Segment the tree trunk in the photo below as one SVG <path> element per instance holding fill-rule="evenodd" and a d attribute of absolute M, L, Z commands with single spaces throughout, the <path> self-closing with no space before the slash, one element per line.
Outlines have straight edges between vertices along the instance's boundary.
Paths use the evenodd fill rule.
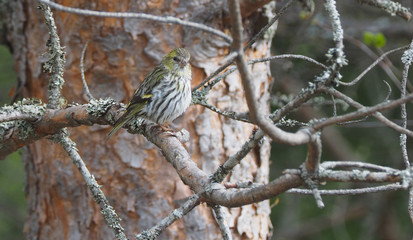
<path fill-rule="evenodd" d="M 82 48 L 90 40 L 85 57 L 85 75 L 92 95 L 96 98 L 110 98 L 126 103 L 144 78 L 168 51 L 177 46 L 185 47 L 190 51 L 193 75 L 192 86 L 196 86 L 203 79 L 215 70 L 230 48 L 223 40 L 204 32 L 179 26 L 132 19 L 124 19 L 89 17 L 57 11 L 53 11 L 60 38 L 66 54 L 63 94 L 68 104 L 88 102 L 82 88 L 79 65 Z M 105 136 L 112 127 L 96 125 L 68 129 L 90 171 L 95 176 L 107 198 L 121 218 L 123 226 L 130 239 L 134 239 L 134 234 L 151 227 L 180 205 L 183 199 L 192 194 L 189 188 L 183 184 L 175 170 L 164 158 L 158 149 L 141 135 L 132 135 L 121 129 L 110 141 L 105 142 Z M 25 148 L 23 158 L 26 174 L 27 219 L 24 230 L 28 239 L 114 239 L 114 234 L 101 215 L 99 206 L 95 203 L 81 176 L 61 146 L 45 138 Z M 6 24 L 8 41 L 15 58 L 23 96 L 47 101 L 48 74 L 41 70 L 45 60 L 42 56 L 47 50 L 48 31 L 41 12 L 37 9 L 38 1 L 19 0 L 4 4 L 10 9 Z M 186 148 L 200 168 L 208 173 L 212 172 L 231 155 L 238 151 L 253 131 L 253 126 L 226 118 L 200 106 L 191 106 L 183 116 L 174 122 L 174 129 L 186 128 L 191 136 Z M 90 1 L 57 1 L 63 5 L 85 9 L 115 12 L 142 12 L 160 16 L 170 15 L 212 26 L 229 33 L 230 25 L 223 1 L 136 1 L 116 2 L 108 0 Z M 260 203 L 227 210 L 227 220 L 232 230 L 234 239 L 267 239 L 271 225 L 269 218 L 270 209 L 268 200 Z M 222 239 L 210 208 L 202 204 L 165 230 L 158 239 Z M 270 144 L 266 140 L 256 150 L 250 153 L 226 180 L 233 182 L 250 180 L 254 182 L 264 183 L 268 181 Z M 234 73 L 216 85 L 209 94 L 209 102 L 219 108 L 241 112 L 248 111 L 238 73 Z M 252 66 L 252 74 L 263 103 L 269 98 L 265 93 L 270 83 L 268 67 L 264 62 Z M 244 16 L 245 38 L 250 38 L 265 21 L 262 12 Z M 245 54 L 250 58 L 266 57 L 269 52 L 269 39 L 261 39 Z"/>

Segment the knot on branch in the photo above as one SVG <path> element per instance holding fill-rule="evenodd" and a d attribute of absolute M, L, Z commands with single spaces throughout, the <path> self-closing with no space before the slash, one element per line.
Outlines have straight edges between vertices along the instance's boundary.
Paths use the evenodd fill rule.
<path fill-rule="evenodd" d="M 100 117 L 105 115 L 110 107 L 116 102 L 111 98 L 106 98 L 104 99 L 91 99 L 87 105 L 87 106 L 86 110 L 89 115 L 96 117 Z M 113 123 L 115 122 L 112 115 L 111 114 L 108 118 L 109 121 Z"/>

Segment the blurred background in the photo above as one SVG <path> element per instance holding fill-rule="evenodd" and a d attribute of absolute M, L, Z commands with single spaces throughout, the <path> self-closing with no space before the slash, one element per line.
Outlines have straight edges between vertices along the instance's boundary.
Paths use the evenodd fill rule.
<path fill-rule="evenodd" d="M 312 196 L 284 194 L 271 201 L 272 205 L 273 239 L 332 239 L 339 240 L 362 239 L 413 239 L 413 227 L 407 211 L 408 201 L 408 192 L 400 191 L 350 196 L 324 196 L 325 209 L 318 209 Z M 342 69 L 343 82 L 351 82 L 370 65 L 374 62 L 378 55 L 398 47 L 410 44 L 413 38 L 413 22 L 407 22 L 399 17 L 392 17 L 382 10 L 359 4 L 355 1 L 337 1 L 337 7 L 340 14 L 345 35 L 345 51 L 349 64 Z M 343 126 L 329 127 L 323 131 L 323 152 L 322 161 L 334 161 L 338 160 L 367 162 L 399 169 L 405 168 L 401 153 L 400 134 L 386 127 L 375 119 L 370 117 L 362 121 Z M 333 46 L 331 29 L 321 1 L 316 1 L 313 15 L 307 13 L 295 5 L 279 22 L 272 48 L 274 55 L 289 53 L 301 54 L 325 63 L 327 50 Z M 367 107 L 384 101 L 389 94 L 389 99 L 400 98 L 400 84 L 403 68 L 400 60 L 403 52 L 399 51 L 386 58 L 383 66 L 377 66 L 358 83 L 350 87 L 340 86 L 336 88 Z M 298 60 L 286 60 L 271 63 L 274 80 L 272 108 L 275 109 L 281 105 L 280 95 L 287 99 L 290 94 L 296 94 L 320 73 L 321 69 L 309 63 Z M 306 157 L 307 146 L 293 147 L 273 144 L 271 159 L 271 177 L 276 178 L 285 168 L 296 168 Z M 305 122 L 312 118 L 321 118 L 334 115 L 330 96 L 320 96 L 322 104 L 312 103 L 289 116 L 293 119 Z M 341 183 L 329 183 L 321 189 L 359 188 L 377 185 L 371 184 Z M 400 124 L 400 107 L 383 112 L 388 118 Z M 337 114 L 343 114 L 355 110 L 337 102 Z M 413 1 L 397 1 L 409 8 L 413 8 Z M 412 105 L 408 104 L 408 118 L 412 120 L 413 112 Z M 408 154 L 412 156 L 412 139 L 408 139 Z M 408 120 L 408 127 L 412 130 L 412 121 Z M 409 82 L 408 93 L 413 91 Z M 412 79 L 413 74 L 411 70 L 408 79 Z"/>
<path fill-rule="evenodd" d="M 272 207 L 273 239 L 333 239 L 337 240 L 360 239 L 412 239 L 413 228 L 407 210 L 408 195 L 406 191 L 398 191 L 355 196 L 327 196 L 323 197 L 326 208 L 318 209 L 312 196 L 303 196 L 284 194 L 271 200 Z M 345 34 L 345 52 L 350 64 L 342 69 L 343 81 L 352 81 L 382 53 L 401 46 L 409 44 L 413 37 L 413 24 L 398 17 L 392 17 L 383 11 L 371 7 L 360 5 L 355 1 L 337 1 Z M 322 161 L 333 161 L 340 160 L 368 162 L 399 169 L 404 168 L 399 142 L 399 134 L 385 127 L 373 118 L 368 118 L 363 121 L 343 126 L 331 127 L 323 132 L 323 152 Z M 313 14 L 306 12 L 296 4 L 281 18 L 273 43 L 273 55 L 289 53 L 307 55 L 325 64 L 325 52 L 333 46 L 328 19 L 323 9 L 322 1 L 316 1 Z M 25 213 L 23 166 L 18 151 L 0 162 L 0 239 L 22 239 Z M 400 97 L 399 84 L 403 70 L 400 60 L 402 51 L 389 56 L 383 66 L 377 66 L 371 71 L 357 84 L 351 87 L 338 86 L 339 90 L 365 105 L 371 105 L 384 101 L 389 94 L 389 100 Z M 296 94 L 319 74 L 322 70 L 309 63 L 298 60 L 281 60 L 271 64 L 274 79 L 272 108 L 276 109 L 284 104 L 290 96 Z M 285 168 L 296 168 L 306 157 L 306 146 L 295 147 L 273 144 L 271 162 L 271 177 L 276 178 Z M 10 104 L 16 84 L 16 75 L 13 69 L 13 57 L 5 46 L 0 46 L 0 105 Z M 334 114 L 330 96 L 320 96 L 320 103 L 311 102 L 305 107 L 288 117 L 305 122 L 312 118 L 328 117 Z M 328 183 L 322 189 L 355 188 L 373 186 L 372 184 Z M 388 118 L 398 122 L 400 118 L 400 108 L 384 112 Z M 337 113 L 342 114 L 353 110 L 338 102 Z M 406 7 L 413 8 L 412 0 L 400 1 Z M 409 155 L 413 152 L 411 139 L 407 139 Z M 409 120 L 413 115 L 413 110 L 410 103 L 408 110 Z M 407 91 L 413 92 L 411 85 Z M 412 129 L 412 121 L 408 125 Z M 281 2 L 276 8 L 282 7 Z"/>
<path fill-rule="evenodd" d="M 25 215 L 24 182 L 24 171 L 22 162 L 19 153 L 15 152 L 7 157 L 5 160 L 0 161 L 0 238 L 14 240 L 23 239 L 23 227 Z M 6 104 L 10 104 L 13 94 L 13 90 L 17 83 L 16 74 L 13 67 L 13 57 L 6 46 L 0 45 L 0 106 Z"/>

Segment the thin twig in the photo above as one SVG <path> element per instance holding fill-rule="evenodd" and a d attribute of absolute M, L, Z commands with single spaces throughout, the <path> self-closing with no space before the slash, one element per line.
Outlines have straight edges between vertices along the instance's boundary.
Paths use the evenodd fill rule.
<path fill-rule="evenodd" d="M 327 69 L 328 67 L 325 65 L 309 57 L 303 55 L 295 54 L 282 54 L 280 55 L 272 56 L 248 61 L 248 64 L 254 64 L 254 63 L 270 61 L 280 59 L 286 59 L 290 58 L 294 59 L 298 59 L 310 62 L 315 64 L 323 68 L 323 69 Z"/>
<path fill-rule="evenodd" d="M 231 111 L 222 110 L 212 105 L 205 102 L 194 102 L 194 104 L 198 104 L 207 108 L 225 117 L 239 121 L 245 122 L 247 123 L 251 123 L 250 121 L 247 113 L 238 113 Z"/>
<path fill-rule="evenodd" d="M 342 93 L 334 89 L 330 88 L 322 88 L 320 90 L 333 95 L 338 98 L 344 101 L 350 105 L 358 109 L 367 109 L 367 107 L 366 107 Z M 370 114 L 386 125 L 400 133 L 404 133 L 410 136 L 413 136 L 413 132 L 396 124 L 385 117 L 379 112 L 374 112 Z M 406 99 L 402 100 L 399 99 L 398 102 L 403 103 L 403 101 L 407 102 Z M 386 103 L 382 103 L 382 105 L 384 104 L 388 104 L 388 102 Z M 394 104 L 395 102 L 396 101 L 391 102 Z M 398 106 L 397 103 L 396 106 Z"/>
<path fill-rule="evenodd" d="M 374 113 L 399 106 L 402 104 L 413 100 L 413 93 L 407 95 L 403 98 L 378 104 L 374 106 L 361 108 L 354 112 L 334 117 L 329 118 L 318 122 L 313 125 L 313 130 L 318 131 L 324 128 L 338 123 L 345 122 L 352 119 L 360 118 L 366 116 L 373 115 Z M 403 129 L 402 132 L 412 137 L 413 137 L 413 132 L 399 126 L 399 129 Z"/>
<path fill-rule="evenodd" d="M 293 1 L 291 0 L 289 0 L 279 11 L 262 29 L 248 42 L 244 48 L 244 52 L 245 51 L 251 47 L 259 38 L 263 36 L 266 31 L 278 20 L 291 5 Z"/>
<path fill-rule="evenodd" d="M 68 7 L 62 5 L 48 0 L 38 0 L 41 2 L 48 5 L 53 8 L 57 10 L 85 16 L 105 17 L 116 18 L 133 18 L 137 19 L 154 21 L 163 23 L 180 25 L 185 27 L 189 27 L 201 30 L 210 33 L 219 37 L 225 40 L 226 42 L 231 43 L 232 41 L 231 37 L 230 37 L 223 32 L 211 27 L 199 23 L 182 20 L 178 18 L 170 16 L 162 17 L 143 13 L 123 12 L 115 12 L 95 11 L 91 10 Z"/>
<path fill-rule="evenodd" d="M 386 96 L 382 102 L 388 101 L 391 95 L 392 91 L 392 89 L 390 85 L 387 81 L 383 80 L 383 81 L 387 87 L 388 89 L 387 95 Z"/>
<path fill-rule="evenodd" d="M 222 207 L 218 205 L 217 205 L 212 206 L 212 207 L 214 214 L 215 219 L 219 227 L 223 238 L 221 239 L 226 240 L 231 240 L 232 238 L 231 232 L 227 222 L 226 223 L 224 213 Z"/>
<path fill-rule="evenodd" d="M 407 45 L 402 47 L 401 47 L 388 51 L 383 54 L 378 58 L 369 66 L 358 76 L 352 81 L 350 82 L 345 82 L 339 81 L 340 84 L 346 86 L 352 86 L 359 82 L 367 73 L 379 63 L 385 59 L 385 57 L 391 54 L 402 50 L 406 50 L 409 46 Z"/>
<path fill-rule="evenodd" d="M 81 157 L 78 152 L 76 145 L 69 137 L 69 135 L 66 129 L 62 129 L 55 137 L 54 141 L 55 140 L 59 142 L 72 160 L 73 163 L 77 168 L 85 181 L 93 196 L 93 200 L 100 206 L 102 215 L 107 222 L 109 227 L 113 230 L 117 239 L 127 240 L 124 230 L 120 223 L 121 220 L 116 213 L 113 207 L 109 203 L 94 176 L 90 173 Z"/>
<path fill-rule="evenodd" d="M 385 186 L 370 187 L 355 189 L 350 189 L 328 190 L 319 190 L 320 195 L 356 195 L 372 193 L 376 193 L 386 191 L 392 191 L 403 190 L 404 188 L 403 186 L 398 183 L 394 183 L 396 184 L 383 185 Z M 306 189 L 298 189 L 295 188 L 288 190 L 287 193 L 294 194 L 308 195 L 312 195 L 313 194 L 312 190 Z"/>
<path fill-rule="evenodd" d="M 412 223 L 413 223 L 413 185 L 411 188 L 410 186 L 409 193 L 408 208 L 409 215 Z"/>
<path fill-rule="evenodd" d="M 88 86 L 86 82 L 84 71 L 84 57 L 87 47 L 89 43 L 89 41 L 88 39 L 84 46 L 82 50 L 80 62 L 80 65 L 81 77 L 83 85 L 84 92 L 85 92 L 87 97 L 88 97 L 87 101 L 92 100 L 90 99 L 95 99 L 90 92 Z"/>
<path fill-rule="evenodd" d="M 194 91 L 205 85 L 205 84 L 220 73 L 233 63 L 234 60 L 236 56 L 236 54 L 230 54 L 225 58 L 225 62 L 216 70 L 206 78 L 199 83 L 198 85 L 193 88 L 192 87 L 192 91 Z"/>
<path fill-rule="evenodd" d="M 256 147 L 264 136 L 264 134 L 262 130 L 259 129 L 253 133 L 250 137 L 248 141 L 244 143 L 240 150 L 234 154 L 230 156 L 226 162 L 224 163 L 209 177 L 212 182 L 216 182 L 218 183 L 222 182 L 227 175 L 231 172 L 233 168 L 239 164 L 240 162 L 251 150 L 252 149 Z"/>
<path fill-rule="evenodd" d="M 321 163 L 321 167 L 324 169 L 344 168 L 361 168 L 374 170 L 378 171 L 389 172 L 394 172 L 399 171 L 399 170 L 388 167 L 386 167 L 370 163 L 363 162 L 347 161 L 323 161 L 325 162 Z"/>
<path fill-rule="evenodd" d="M 146 230 L 141 233 L 136 235 L 136 239 L 139 240 L 147 240 L 151 239 L 151 240 L 155 239 L 161 234 L 163 230 L 170 226 L 173 223 L 179 219 L 180 219 L 193 209 L 195 206 L 199 205 L 200 201 L 199 202 L 200 197 L 196 194 L 194 194 L 180 207 L 174 210 L 166 217 L 159 222 L 153 227 L 150 229 Z"/>

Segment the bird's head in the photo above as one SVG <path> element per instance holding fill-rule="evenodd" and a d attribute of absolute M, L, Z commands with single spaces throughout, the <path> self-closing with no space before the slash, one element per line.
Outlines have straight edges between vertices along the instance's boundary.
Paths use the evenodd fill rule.
<path fill-rule="evenodd" d="M 175 48 L 165 56 L 162 60 L 163 65 L 167 68 L 172 71 L 186 71 L 190 70 L 189 59 L 190 61 L 190 54 L 186 49 L 182 48 Z"/>

